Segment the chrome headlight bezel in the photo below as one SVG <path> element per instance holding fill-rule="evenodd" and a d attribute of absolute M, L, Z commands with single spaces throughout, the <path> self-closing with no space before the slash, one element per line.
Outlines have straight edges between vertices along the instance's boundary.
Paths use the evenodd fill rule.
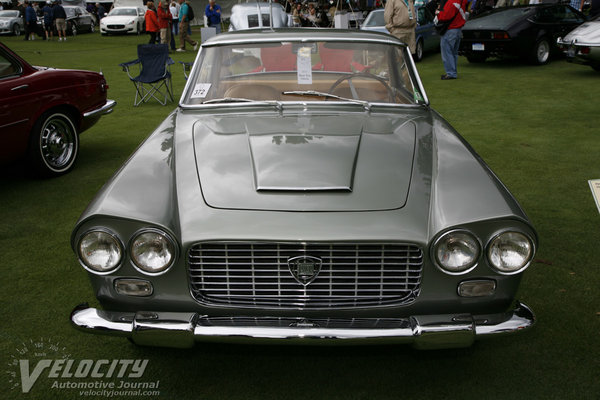
<path fill-rule="evenodd" d="M 122 266 L 125 253 L 125 248 L 123 243 L 119 236 L 107 228 L 99 227 L 95 227 L 84 232 L 78 239 L 76 249 L 79 262 L 84 269 L 91 273 L 98 275 L 107 275 L 115 272 Z M 88 235 L 94 233 L 100 233 L 108 235 L 118 247 L 119 255 L 118 262 L 110 269 L 103 271 L 95 269 L 85 262 L 86 257 L 83 255 L 81 246 L 84 238 Z"/>
<path fill-rule="evenodd" d="M 506 229 L 497 233 L 491 238 L 486 247 L 486 255 L 488 263 L 495 272 L 502 275 L 514 275 L 522 272 L 527 269 L 533 260 L 536 250 L 534 240 L 526 233 L 518 230 L 510 229 Z M 525 257 L 524 262 L 520 264 L 520 266 L 513 270 L 507 270 L 497 266 L 492 259 L 492 252 L 494 245 L 502 236 L 513 234 L 522 236 L 528 242 L 529 248 L 529 253 L 527 257 Z"/>
<path fill-rule="evenodd" d="M 482 253 L 482 244 L 478 237 L 470 231 L 465 229 L 454 229 L 445 232 L 439 235 L 431 247 L 431 258 L 435 266 L 444 273 L 451 275 L 463 275 L 468 273 L 477 267 Z M 458 270 L 453 270 L 443 265 L 443 261 L 438 258 L 438 248 L 443 242 L 453 236 L 463 235 L 472 240 L 472 244 L 476 247 L 476 253 L 472 260 L 465 267 Z"/>
<path fill-rule="evenodd" d="M 169 234 L 162 230 L 155 228 L 145 228 L 137 231 L 133 234 L 129 242 L 128 248 L 131 265 L 139 272 L 148 276 L 158 276 L 167 273 L 175 263 L 177 258 L 178 250 L 177 242 Z M 165 239 L 168 246 L 170 245 L 171 258 L 164 266 L 154 272 L 149 269 L 145 269 L 144 265 L 140 265 L 140 260 L 135 256 L 134 247 L 138 238 L 145 234 L 156 234 L 161 236 Z"/>

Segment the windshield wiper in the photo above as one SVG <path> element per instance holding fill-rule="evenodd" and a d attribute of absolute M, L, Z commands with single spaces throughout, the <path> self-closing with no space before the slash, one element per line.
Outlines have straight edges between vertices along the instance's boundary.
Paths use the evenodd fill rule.
<path fill-rule="evenodd" d="M 224 97 L 225 98 L 213 99 L 202 102 L 202 104 L 211 104 L 226 103 L 245 102 L 245 103 L 249 102 L 266 104 L 274 106 L 281 113 L 283 108 L 282 103 L 277 100 L 256 100 L 244 98 Z"/>
<path fill-rule="evenodd" d="M 365 109 L 365 110 L 370 111 L 371 105 L 368 101 L 361 100 L 348 98 L 335 95 L 330 93 L 311 90 L 306 90 L 302 91 L 285 91 L 281 94 L 288 95 L 313 96 L 320 97 L 332 98 L 344 101 L 352 102 L 358 104 L 362 105 Z"/>
<path fill-rule="evenodd" d="M 241 98 L 225 97 L 223 98 L 213 99 L 202 102 L 202 104 L 222 103 L 239 102 L 254 102 L 255 100 L 248 99 L 246 98 Z"/>

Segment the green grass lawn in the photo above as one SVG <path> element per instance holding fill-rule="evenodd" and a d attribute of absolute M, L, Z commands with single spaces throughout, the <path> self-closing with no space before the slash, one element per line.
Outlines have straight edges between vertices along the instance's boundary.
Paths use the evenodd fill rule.
<path fill-rule="evenodd" d="M 96 305 L 85 271 L 79 265 L 69 243 L 71 230 L 81 212 L 97 191 L 153 129 L 167 116 L 175 104 L 164 106 L 153 103 L 133 108 L 133 87 L 117 63 L 136 59 L 136 44 L 148 41 L 146 36 L 101 37 L 98 33 L 69 37 L 68 42 L 23 41 L 19 38 L 3 37 L 2 41 L 34 65 L 103 71 L 109 84 L 109 97 L 118 101 L 115 111 L 81 136 L 81 153 L 73 172 L 52 180 L 29 179 L 19 164 L 5 166 L 0 176 L 0 269 L 2 273 L 0 287 L 0 397 L 4 399 L 79 399 L 79 390 L 54 388 L 46 370 L 28 394 L 11 388 L 16 367 L 12 363 L 26 344 L 33 365 L 41 358 L 57 359 L 57 350 L 48 348 L 49 341 L 74 360 L 149 359 L 142 381 L 159 381 L 160 398 L 177 399 L 600 399 L 600 218 L 586 180 L 600 177 L 600 73 L 559 59 L 539 68 L 514 61 L 492 60 L 484 64 L 468 64 L 464 58 L 459 59 L 459 80 L 440 81 L 443 70 L 439 54 L 428 55 L 418 66 L 432 106 L 448 119 L 495 171 L 521 203 L 539 232 L 540 244 L 535 263 L 524 273 L 519 297 L 534 309 L 539 321 L 533 329 L 522 334 L 478 342 L 470 349 L 420 352 L 407 347 L 300 347 L 200 345 L 190 350 L 136 347 L 124 339 L 83 334 L 70 327 L 68 317 L 72 307 L 84 300 Z M 178 62 L 173 68 L 176 99 L 181 93 L 185 82 Z M 194 52 L 172 54 L 175 61 L 192 61 Z M 34 351 L 34 343 L 46 342 L 45 348 Z"/>

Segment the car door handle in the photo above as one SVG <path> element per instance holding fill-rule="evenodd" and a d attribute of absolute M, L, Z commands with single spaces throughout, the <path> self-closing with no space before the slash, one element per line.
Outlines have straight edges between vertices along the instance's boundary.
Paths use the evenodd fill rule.
<path fill-rule="evenodd" d="M 28 84 L 24 84 L 24 85 L 17 86 L 12 88 L 11 91 L 21 90 L 24 89 L 28 88 L 29 85 Z"/>

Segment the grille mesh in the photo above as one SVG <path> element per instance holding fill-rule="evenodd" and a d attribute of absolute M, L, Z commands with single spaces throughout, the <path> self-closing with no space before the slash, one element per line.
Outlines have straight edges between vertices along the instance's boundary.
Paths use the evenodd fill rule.
<path fill-rule="evenodd" d="M 289 243 L 203 242 L 191 247 L 188 256 L 190 282 L 192 294 L 197 300 L 207 304 L 270 308 L 315 308 L 373 306 L 393 304 L 405 304 L 412 301 L 419 293 L 424 253 L 415 245 L 388 243 Z M 288 265 L 288 259 L 300 256 L 311 256 L 322 260 L 321 270 L 313 281 L 305 286 L 294 278 Z"/>

